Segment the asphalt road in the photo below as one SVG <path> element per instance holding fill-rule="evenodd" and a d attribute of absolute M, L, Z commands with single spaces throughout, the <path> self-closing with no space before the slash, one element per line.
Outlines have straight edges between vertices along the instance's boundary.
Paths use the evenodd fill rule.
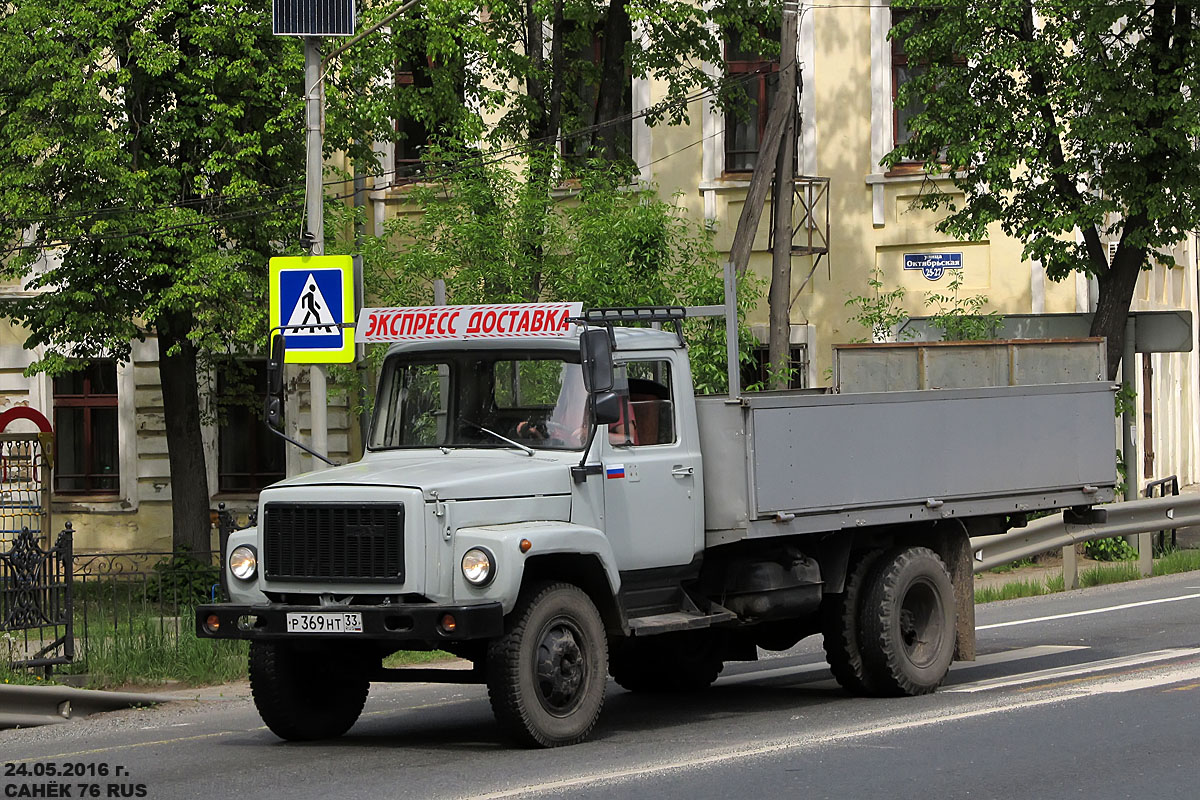
<path fill-rule="evenodd" d="M 560 796 L 575 798 L 968 798 L 1187 798 L 1200 796 L 1200 721 L 1200 572 L 1069 593 L 981 606 L 978 615 L 980 660 L 955 665 L 944 688 L 933 696 L 887 700 L 850 698 L 832 682 L 816 639 L 753 664 L 731 664 L 709 692 L 667 697 L 634 696 L 611 684 L 603 716 L 592 740 L 579 746 L 548 751 L 517 750 L 498 734 L 482 686 L 375 685 L 364 716 L 348 735 L 332 743 L 284 744 L 263 728 L 243 690 L 152 709 L 114 713 L 45 728 L 0 732 L 0 758 L 7 772 L 81 763 L 88 772 L 108 767 L 108 777 L 53 778 L 0 774 L 3 796 L 44 796 L 48 786 L 68 783 L 72 794 L 166 798 L 490 798 Z"/>

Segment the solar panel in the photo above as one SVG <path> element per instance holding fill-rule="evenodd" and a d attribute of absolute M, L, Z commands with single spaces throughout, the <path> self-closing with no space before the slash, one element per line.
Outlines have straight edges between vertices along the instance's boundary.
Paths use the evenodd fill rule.
<path fill-rule="evenodd" d="M 273 0 L 273 34 L 278 35 L 323 36 L 349 36 L 354 34 L 355 26 L 355 0 Z"/>

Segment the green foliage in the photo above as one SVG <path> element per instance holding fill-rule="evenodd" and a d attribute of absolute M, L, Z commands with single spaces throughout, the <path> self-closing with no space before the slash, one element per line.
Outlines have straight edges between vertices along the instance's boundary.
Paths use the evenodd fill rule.
<path fill-rule="evenodd" d="M 976 604 L 1012 599 L 1020 597 L 1040 596 L 1055 591 L 1046 581 L 1038 580 L 1020 579 L 997 586 L 981 586 L 975 590 L 975 600 Z M 1061 583 L 1061 575 L 1058 579 Z"/>
<path fill-rule="evenodd" d="M 1098 566 L 1083 570 L 1079 575 L 1079 584 L 1082 589 L 1096 586 L 1138 580 L 1141 576 L 1137 563 L 1123 562 L 1119 563 Z"/>
<path fill-rule="evenodd" d="M 1092 540 L 1084 544 L 1084 554 L 1089 558 L 1099 561 L 1123 561 L 1137 558 L 1137 553 L 1123 538 L 1116 537 L 1105 539 Z"/>
<path fill-rule="evenodd" d="M 1003 316 L 995 310 L 983 314 L 983 308 L 987 302 L 987 297 L 980 294 L 962 298 L 960 294 L 962 279 L 961 272 L 957 272 L 947 287 L 947 293 L 929 292 L 924 300 L 926 307 L 934 310 L 929 323 L 942 332 L 942 341 L 975 341 L 995 339 L 1003 324 Z"/>
<path fill-rule="evenodd" d="M 220 571 L 218 566 L 197 560 L 185 551 L 179 551 L 169 558 L 158 561 L 154 566 L 154 574 L 146 588 L 146 601 L 162 604 L 169 604 L 173 607 L 211 601 L 212 587 L 220 582 Z"/>
<path fill-rule="evenodd" d="M 850 295 L 844 305 L 855 310 L 849 317 L 850 321 L 857 322 L 870 332 L 869 338 L 854 338 L 852 342 L 888 341 L 894 336 L 897 329 L 910 315 L 900 306 L 906 293 L 902 286 L 890 291 L 884 291 L 883 272 L 878 266 L 871 271 L 867 282 L 873 292 L 869 295 Z M 901 338 L 911 338 L 911 332 L 905 332 Z"/>
<path fill-rule="evenodd" d="M 1163 554 L 1161 558 L 1155 560 L 1152 573 L 1156 576 L 1191 571 L 1200 570 L 1200 550 L 1174 550 Z"/>
<path fill-rule="evenodd" d="M 164 618 L 153 615 L 139 615 L 125 619 L 115 628 L 91 627 L 87 638 L 81 641 L 76 663 L 66 667 L 65 672 L 87 671 L 89 687 L 103 688 L 160 683 L 166 681 L 180 681 L 190 685 L 223 683 L 245 677 L 248 658 L 248 643 L 240 640 L 211 640 L 197 638 L 190 609 L 183 608 L 178 617 Z"/>
<path fill-rule="evenodd" d="M 957 272 L 946 288 L 946 292 L 928 292 L 924 299 L 925 306 L 933 311 L 930 321 L 932 327 L 941 331 L 943 341 L 971 341 L 993 339 L 998 334 L 1004 319 L 998 311 L 982 312 L 989 299 L 984 295 L 961 296 L 962 275 Z M 868 295 L 850 295 L 844 305 L 855 310 L 848 318 L 870 330 L 870 337 L 851 340 L 856 342 L 873 341 L 881 342 L 896 339 L 899 326 L 911 315 L 901 307 L 907 291 L 902 287 L 886 290 L 881 269 L 877 267 L 871 271 L 867 283 L 873 292 Z M 898 334 L 899 339 L 911 339 L 914 334 L 906 329 Z"/>
<path fill-rule="evenodd" d="M 1122 382 L 1115 393 L 1114 401 L 1115 403 L 1115 416 L 1119 418 L 1125 414 L 1136 415 L 1136 391 L 1133 385 L 1128 382 Z"/>

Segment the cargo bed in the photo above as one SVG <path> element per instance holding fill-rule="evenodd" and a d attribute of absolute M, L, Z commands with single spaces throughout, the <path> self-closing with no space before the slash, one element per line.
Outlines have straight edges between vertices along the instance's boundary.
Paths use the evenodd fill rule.
<path fill-rule="evenodd" d="M 846 394 L 799 392 L 749 394 L 732 403 L 725 397 L 697 398 L 705 490 L 706 544 L 712 546 L 745 539 L 970 516 L 1009 514 L 1111 501 L 1116 480 L 1113 438 L 1095 435 L 1114 426 L 1114 384 L 1094 381 L 1085 383 Z"/>

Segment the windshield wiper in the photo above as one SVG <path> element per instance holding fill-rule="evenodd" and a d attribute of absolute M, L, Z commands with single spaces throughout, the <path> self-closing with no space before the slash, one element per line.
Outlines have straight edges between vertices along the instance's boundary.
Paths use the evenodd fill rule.
<path fill-rule="evenodd" d="M 528 446 L 508 438 L 471 420 L 464 417 L 459 417 L 460 421 L 515 447 L 523 451 L 530 456 L 534 456 L 536 451 Z"/>

